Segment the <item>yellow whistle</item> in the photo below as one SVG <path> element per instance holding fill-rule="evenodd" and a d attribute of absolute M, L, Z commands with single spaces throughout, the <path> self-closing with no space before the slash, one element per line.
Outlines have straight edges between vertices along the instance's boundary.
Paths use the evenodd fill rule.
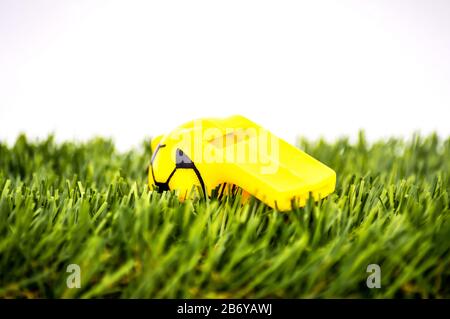
<path fill-rule="evenodd" d="M 310 196 L 315 200 L 322 199 L 334 191 L 336 182 L 336 172 L 314 158 L 268 131 L 245 117 L 237 115 L 222 119 L 211 118 L 195 120 L 184 124 L 167 134 L 152 139 L 151 144 L 153 152 L 148 175 L 150 189 L 161 191 L 175 190 L 182 201 L 199 190 L 202 196 L 212 196 L 213 191 L 222 195 L 227 185 L 240 188 L 245 192 L 255 197 L 269 206 L 280 211 L 289 211 L 295 206 L 303 207 Z"/>

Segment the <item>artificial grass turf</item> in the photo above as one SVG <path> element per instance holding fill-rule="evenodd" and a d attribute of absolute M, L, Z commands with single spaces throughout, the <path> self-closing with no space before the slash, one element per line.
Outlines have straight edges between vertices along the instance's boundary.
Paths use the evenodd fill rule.
<path fill-rule="evenodd" d="M 341 139 L 333 143 L 301 141 L 299 147 L 336 170 L 338 178 L 336 192 L 326 199 L 286 213 L 279 213 L 254 200 L 242 206 L 239 195 L 218 200 L 199 200 L 180 203 L 172 193 L 148 192 L 146 184 L 146 170 L 151 154 L 149 143 L 126 153 L 118 153 L 110 140 L 97 139 L 84 143 L 55 143 L 53 137 L 40 141 L 28 142 L 25 136 L 20 136 L 12 147 L 0 142 L 0 297 L 53 298 L 65 297 L 224 298 L 326 298 L 417 297 L 450 298 L 450 213 L 449 192 L 450 138 L 443 140 L 434 135 L 426 137 L 414 136 L 407 141 L 391 139 L 368 144 L 361 133 L 356 143 Z M 368 264 L 378 264 L 381 268 L 381 288 L 369 289 L 366 284 Z M 81 288 L 69 289 L 66 284 L 68 265 L 74 263 L 81 267 Z"/>

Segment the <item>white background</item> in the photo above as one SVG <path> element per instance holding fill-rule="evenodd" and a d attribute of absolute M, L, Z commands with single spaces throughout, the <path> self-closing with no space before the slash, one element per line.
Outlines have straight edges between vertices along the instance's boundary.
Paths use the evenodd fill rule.
<path fill-rule="evenodd" d="M 58 140 L 75 139 L 84 140 L 96 135 L 113 137 L 121 150 L 139 144 L 145 137 L 161 133 L 193 118 L 242 114 L 259 123 L 293 143 L 298 135 L 314 138 L 321 136 L 331 140 L 344 134 L 354 138 L 362 127 L 371 140 L 391 136 L 408 136 L 416 130 L 425 134 L 435 130 L 443 137 L 450 135 L 450 1 L 229 1 L 39 1 L 0 0 L 0 139 L 13 142 L 20 131 L 32 137 L 44 137 L 54 131 Z"/>

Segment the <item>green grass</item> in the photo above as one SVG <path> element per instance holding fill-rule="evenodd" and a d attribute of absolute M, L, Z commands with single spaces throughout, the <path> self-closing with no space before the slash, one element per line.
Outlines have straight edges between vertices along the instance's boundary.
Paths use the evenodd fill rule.
<path fill-rule="evenodd" d="M 207 298 L 253 298 L 262 297 L 287 298 L 343 297 L 347 298 L 398 297 L 450 298 L 450 209 L 449 196 L 450 138 L 443 140 L 434 135 L 426 137 L 414 136 L 407 141 L 392 139 L 368 144 L 361 133 L 358 141 L 352 144 L 344 138 L 334 143 L 300 141 L 300 147 L 336 170 L 338 178 L 336 192 L 327 199 L 287 213 L 279 213 L 253 200 L 241 207 L 239 196 L 222 200 L 199 201 L 180 203 L 172 193 L 161 194 L 149 192 L 146 186 L 146 170 L 151 154 L 148 144 L 126 153 L 117 153 L 111 141 L 98 139 L 85 143 L 55 143 L 52 137 L 46 140 L 30 142 L 22 135 L 12 147 L 0 142 L 0 298 L 82 297 Z M 81 268 L 81 289 L 67 289 L 67 264 L 78 263 Z M 369 289 L 366 285 L 368 264 L 380 264 L 381 272 L 381 289 Z"/>

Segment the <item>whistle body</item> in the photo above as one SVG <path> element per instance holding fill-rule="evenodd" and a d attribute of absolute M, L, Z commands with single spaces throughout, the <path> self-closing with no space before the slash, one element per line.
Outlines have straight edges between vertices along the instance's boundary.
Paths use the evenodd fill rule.
<path fill-rule="evenodd" d="M 223 193 L 227 185 L 240 188 L 245 192 L 257 198 L 271 207 L 280 211 L 289 211 L 294 206 L 304 206 L 310 196 L 315 200 L 323 199 L 335 190 L 336 174 L 332 169 L 306 153 L 283 140 L 257 124 L 242 116 L 232 116 L 224 119 L 209 118 L 191 121 L 180 126 L 168 134 L 160 136 L 152 140 L 153 153 L 149 170 L 149 186 L 160 191 L 176 190 L 181 201 L 195 190 L 205 196 L 211 196 L 214 191 Z"/>

